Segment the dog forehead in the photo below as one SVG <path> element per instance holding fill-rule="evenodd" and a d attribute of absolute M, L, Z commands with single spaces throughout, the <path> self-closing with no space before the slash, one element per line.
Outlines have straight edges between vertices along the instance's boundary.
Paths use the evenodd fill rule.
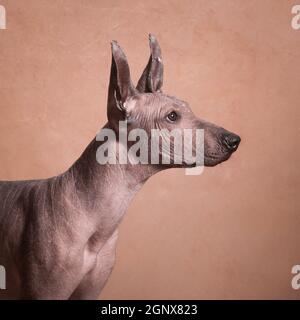
<path fill-rule="evenodd" d="M 141 94 L 137 97 L 136 101 L 136 105 L 141 106 L 156 106 L 158 107 L 171 106 L 171 105 L 179 107 L 185 107 L 188 105 L 185 101 L 181 100 L 174 96 L 172 96 L 158 92 L 156 93 L 147 93 Z"/>

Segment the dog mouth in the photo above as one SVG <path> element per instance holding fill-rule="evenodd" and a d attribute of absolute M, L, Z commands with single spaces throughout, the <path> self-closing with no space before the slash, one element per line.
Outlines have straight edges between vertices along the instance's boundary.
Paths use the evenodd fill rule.
<path fill-rule="evenodd" d="M 213 167 L 229 159 L 231 155 L 231 153 L 230 153 L 219 156 L 215 155 L 204 155 L 204 166 L 209 167 Z M 187 168 L 191 168 L 199 166 L 200 165 L 195 162 L 193 163 L 188 163 L 184 162 L 183 165 Z"/>

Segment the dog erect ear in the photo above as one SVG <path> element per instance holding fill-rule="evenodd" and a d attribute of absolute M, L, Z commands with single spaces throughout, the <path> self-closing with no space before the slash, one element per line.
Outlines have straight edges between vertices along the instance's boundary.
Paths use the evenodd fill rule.
<path fill-rule="evenodd" d="M 116 41 L 112 41 L 111 45 L 112 53 L 112 59 L 108 97 L 107 110 L 108 120 L 111 122 L 118 121 L 124 119 L 126 111 L 124 107 L 124 104 L 126 100 L 137 93 L 131 80 L 129 66 L 125 55 L 121 48 Z"/>
<path fill-rule="evenodd" d="M 163 82 L 163 63 L 161 55 L 161 50 L 157 40 L 154 36 L 150 34 L 149 37 L 150 50 L 151 52 L 150 56 L 149 61 L 141 77 L 138 82 L 137 87 L 138 91 L 142 93 L 149 92 L 159 92 L 162 86 Z"/>

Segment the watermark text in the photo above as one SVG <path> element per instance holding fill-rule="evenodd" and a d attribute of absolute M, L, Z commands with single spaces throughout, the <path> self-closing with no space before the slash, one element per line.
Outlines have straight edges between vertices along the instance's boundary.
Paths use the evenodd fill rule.
<path fill-rule="evenodd" d="M 6 10 L 4 6 L 2 5 L 0 5 L 0 29 L 6 29 Z"/>
<path fill-rule="evenodd" d="M 6 271 L 4 267 L 5 266 L 0 265 L 0 290 L 5 290 L 6 288 Z"/>
<path fill-rule="evenodd" d="M 102 165 L 107 164 L 130 164 L 135 165 L 139 164 L 164 165 L 169 165 L 180 166 L 186 169 L 186 175 L 198 175 L 202 173 L 204 166 L 204 129 L 174 129 L 170 131 L 166 129 L 153 129 L 148 133 L 143 129 L 139 128 L 133 129 L 127 132 L 127 125 L 126 121 L 119 121 L 118 140 L 114 131 L 108 128 L 102 129 L 97 135 L 96 140 L 104 142 L 97 148 L 96 158 L 98 163 Z"/>
<path fill-rule="evenodd" d="M 300 28 L 300 4 L 298 5 L 294 5 L 292 8 L 291 13 L 294 15 L 291 21 L 291 25 L 294 30 L 299 30 Z"/>

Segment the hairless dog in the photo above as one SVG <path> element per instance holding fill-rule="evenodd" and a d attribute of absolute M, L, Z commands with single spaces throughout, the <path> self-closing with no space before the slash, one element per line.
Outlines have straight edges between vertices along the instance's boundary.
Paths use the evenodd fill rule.
<path fill-rule="evenodd" d="M 97 150 L 104 142 L 95 138 L 88 146 L 78 160 L 63 174 L 45 180 L 11 181 L 0 181 L 0 265 L 4 266 L 6 271 L 6 290 L 0 290 L 0 297 L 6 299 L 96 299 L 107 281 L 115 262 L 115 250 L 118 236 L 117 228 L 131 200 L 149 177 L 164 169 L 175 167 L 189 167 L 194 165 L 183 163 L 179 165 L 172 162 L 165 164 L 161 162 L 154 164 L 131 163 L 123 164 L 117 159 L 116 163 L 99 164 L 96 158 Z M 214 166 L 228 159 L 237 148 L 240 142 L 239 136 L 211 123 L 197 118 L 192 112 L 188 104 L 180 99 L 162 93 L 163 75 L 163 64 L 160 47 L 155 37 L 150 34 L 149 39 L 151 52 L 149 61 L 137 85 L 133 86 L 126 57 L 117 42 L 112 41 L 112 59 L 107 108 L 108 121 L 103 129 L 113 130 L 117 138 L 114 144 L 120 145 L 119 137 L 120 133 L 119 122 L 126 121 L 128 133 L 135 128 L 142 128 L 148 133 L 155 128 L 172 130 L 173 128 L 186 129 L 204 129 L 204 166 Z"/>

